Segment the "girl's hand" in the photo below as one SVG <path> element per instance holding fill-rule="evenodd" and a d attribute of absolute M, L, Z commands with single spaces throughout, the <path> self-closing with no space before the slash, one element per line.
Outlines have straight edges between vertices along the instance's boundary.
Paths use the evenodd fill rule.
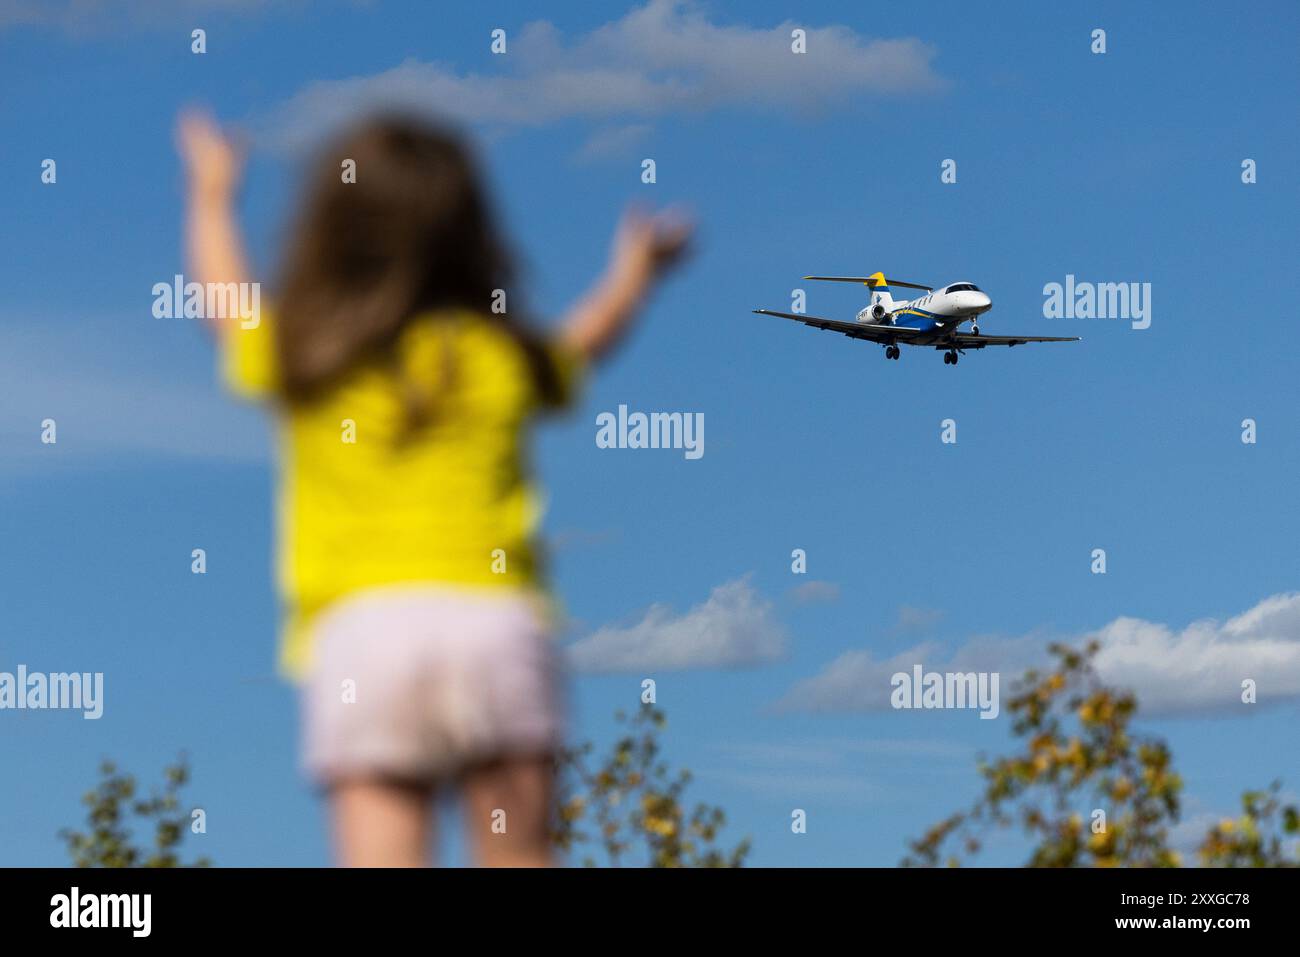
<path fill-rule="evenodd" d="M 651 215 L 638 206 L 631 206 L 625 212 L 617 229 L 610 272 L 646 286 L 659 279 L 685 258 L 694 229 L 692 222 L 679 211 L 669 211 Z"/>
<path fill-rule="evenodd" d="M 610 265 L 598 282 L 571 310 L 561 329 L 560 337 L 568 346 L 591 360 L 603 357 L 626 331 L 653 285 L 685 257 L 695 227 L 680 211 L 649 215 L 635 206 L 626 210 L 616 233 Z"/>
<path fill-rule="evenodd" d="M 210 114 L 194 109 L 188 109 L 180 114 L 177 125 L 177 144 L 185 166 L 192 197 L 228 199 L 234 194 L 241 176 L 244 151 L 225 136 Z"/>

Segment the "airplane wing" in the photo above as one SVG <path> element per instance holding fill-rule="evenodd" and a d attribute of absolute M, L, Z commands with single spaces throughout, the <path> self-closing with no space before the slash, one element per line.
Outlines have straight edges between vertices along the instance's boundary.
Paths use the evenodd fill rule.
<path fill-rule="evenodd" d="M 950 343 L 960 349 L 975 348 L 982 348 L 986 346 L 1013 346 L 1026 343 L 1037 342 L 1058 342 L 1079 341 L 1081 337 L 1008 336 L 978 335 L 967 333 L 954 333 L 944 341 Z"/>
<path fill-rule="evenodd" d="M 803 280 L 811 280 L 858 283 L 869 285 L 874 277 L 838 276 L 803 276 Z M 886 279 L 884 285 L 922 290 L 928 292 L 933 291 L 933 287 L 925 284 L 919 284 L 893 279 Z"/>
<path fill-rule="evenodd" d="M 887 342 L 904 341 L 920 333 L 920 330 L 905 326 L 896 326 L 884 324 L 836 321 L 809 315 L 792 314 L 760 309 L 756 309 L 753 313 L 791 319 L 819 329 L 838 332 L 850 337 L 876 342 Z"/>

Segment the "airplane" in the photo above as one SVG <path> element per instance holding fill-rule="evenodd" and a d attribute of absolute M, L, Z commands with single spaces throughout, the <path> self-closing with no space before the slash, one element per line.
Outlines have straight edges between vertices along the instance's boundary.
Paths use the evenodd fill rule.
<path fill-rule="evenodd" d="M 959 355 L 970 349 L 982 349 L 989 346 L 1014 346 L 1022 343 L 1079 341 L 1081 337 L 993 336 L 980 334 L 978 318 L 993 307 L 989 296 L 970 282 L 957 282 L 937 290 L 931 286 L 887 279 L 881 271 L 866 277 L 830 276 L 804 276 L 804 280 L 862 283 L 871 289 L 871 303 L 859 312 L 854 323 L 762 309 L 752 310 L 757 314 L 791 319 L 819 329 L 832 331 L 885 345 L 885 358 L 895 360 L 900 357 L 900 344 L 944 350 L 944 364 L 956 365 Z M 891 294 L 891 286 L 925 291 L 925 295 L 911 300 L 895 301 Z M 970 332 L 961 332 L 961 325 L 971 322 Z"/>

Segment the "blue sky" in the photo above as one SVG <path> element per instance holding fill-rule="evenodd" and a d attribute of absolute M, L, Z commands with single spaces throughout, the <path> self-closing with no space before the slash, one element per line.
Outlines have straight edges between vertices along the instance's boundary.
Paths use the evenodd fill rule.
<path fill-rule="evenodd" d="M 1258 4 L 1237 17 L 1195 2 L 1172 12 L 1123 4 L 1007 4 L 996 16 L 960 3 L 909 3 L 883 14 L 849 3 L 627 6 L 496 4 L 202 2 L 85 5 L 81 13 L 0 1 L 0 210 L 0 561 L 0 669 L 104 671 L 106 715 L 0 711 L 0 864 L 60 863 L 57 828 L 81 820 L 77 801 L 106 755 L 150 780 L 177 751 L 188 751 L 210 830 L 195 848 L 227 865 L 325 864 L 321 808 L 297 772 L 295 696 L 272 675 L 276 608 L 270 581 L 272 454 L 265 422 L 217 390 L 209 342 L 191 322 L 153 319 L 151 286 L 179 272 L 180 191 L 171 124 L 181 105 L 202 101 L 253 137 L 242 211 L 258 271 L 270 276 L 306 141 L 374 96 L 413 96 L 457 115 L 478 137 L 502 213 L 528 268 L 529 298 L 542 315 L 558 316 L 603 264 L 609 229 L 625 201 L 686 202 L 700 220 L 699 254 L 656 299 L 630 345 L 592 380 L 580 410 L 537 435 L 556 585 L 592 664 L 642 649 L 635 668 L 573 676 L 574 736 L 607 740 L 614 709 L 633 707 L 648 676 L 669 716 L 668 755 L 697 774 L 694 797 L 723 805 L 762 865 L 896 864 L 911 837 L 976 795 L 975 755 L 1009 748 L 1009 721 L 878 706 L 893 662 L 1023 670 L 1051 639 L 1103 635 L 1110 676 L 1139 689 L 1143 729 L 1167 737 L 1187 785 L 1188 834 L 1277 776 L 1300 790 L 1294 723 L 1300 691 L 1296 358 L 1284 331 L 1296 254 L 1296 5 Z M 807 289 L 809 312 L 847 320 L 865 301 L 860 287 L 800 283 L 803 274 L 877 271 L 936 284 L 971 279 L 993 296 L 984 332 L 1084 336 L 1082 343 L 970 353 L 956 370 L 920 349 L 887 364 L 876 347 L 749 313 L 756 306 L 788 311 L 793 288 Z M 595 416 L 623 404 L 635 410 L 703 412 L 706 452 L 597 449 Z M 1153 323 L 1042 317 L 1043 285 L 1065 279 L 1152 283 Z M 1018 863 L 1023 849 L 1012 839 L 991 848 L 987 863 Z M 804 62 L 787 52 L 792 28 L 810 31 Z M 1259 705 L 1238 703 L 1240 678 L 1259 680 Z M 208 574 L 189 573 L 194 547 L 208 550 Z M 58 445 L 38 441 L 45 417 L 58 420 Z M 790 833 L 791 809 L 808 811 L 808 834 Z M 1090 574 L 1092 549 L 1107 550 L 1107 575 Z M 488 52 L 495 27 L 507 30 L 508 54 Z M 192 28 L 207 30 L 207 54 L 190 53 Z M 57 160 L 57 184 L 41 184 L 42 159 Z M 940 163 L 956 159 L 958 183 L 940 183 Z M 1242 159 L 1257 161 L 1258 183 L 1241 183 Z M 808 553 L 807 575 L 790 572 L 794 548 Z M 939 442 L 945 418 L 957 420 L 957 444 Z M 1245 417 L 1258 421 L 1258 443 L 1240 441 Z M 656 160 L 657 183 L 639 181 L 644 157 Z M 1107 53 L 1089 52 L 1096 27 L 1107 30 Z"/>

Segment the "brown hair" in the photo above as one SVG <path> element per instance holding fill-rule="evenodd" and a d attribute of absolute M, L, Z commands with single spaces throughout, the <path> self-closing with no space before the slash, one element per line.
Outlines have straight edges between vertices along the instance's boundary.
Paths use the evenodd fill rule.
<path fill-rule="evenodd" d="M 276 336 L 282 397 L 291 402 L 310 400 L 366 356 L 392 356 L 400 333 L 416 315 L 459 307 L 487 314 L 495 290 L 508 288 L 514 276 L 513 264 L 499 236 L 472 158 L 455 134 L 409 118 L 380 117 L 354 128 L 325 149 L 308 187 L 305 202 L 291 236 L 282 274 Z M 520 342 L 542 395 L 554 394 L 555 378 L 537 336 L 520 323 L 503 315 L 494 317 Z M 343 162 L 355 162 L 355 182 L 343 182 Z"/>

